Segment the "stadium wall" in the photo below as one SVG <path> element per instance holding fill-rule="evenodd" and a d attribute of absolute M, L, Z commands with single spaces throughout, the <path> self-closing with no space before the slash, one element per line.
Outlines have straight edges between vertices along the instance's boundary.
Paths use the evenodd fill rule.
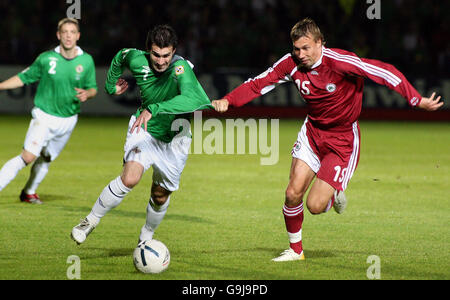
<path fill-rule="evenodd" d="M 422 95 L 429 95 L 434 91 L 447 100 L 441 110 L 431 113 L 409 108 L 407 102 L 399 95 L 383 86 L 377 85 L 368 80 L 365 86 L 361 119 L 376 120 L 423 120 L 450 121 L 450 78 L 435 80 L 431 78 L 416 78 L 410 80 Z M 294 84 L 287 83 L 278 87 L 269 93 L 240 108 L 233 108 L 224 114 L 218 114 L 213 111 L 205 111 L 205 117 L 245 118 L 303 118 L 306 114 L 306 105 L 297 90 Z M 128 116 L 133 113 L 140 104 L 139 97 L 139 91 L 131 74 L 125 72 L 124 77 L 129 83 L 129 90 L 121 96 L 110 96 L 105 93 L 104 86 L 107 71 L 107 67 L 98 67 L 96 71 L 99 90 L 98 96 L 82 105 L 82 114 L 96 116 Z M 211 99 L 218 99 L 247 79 L 259 73 L 251 70 L 221 70 L 212 74 L 199 74 L 198 79 Z M 36 84 L 17 89 L 0 92 L 0 114 L 29 114 L 33 105 L 33 98 L 36 91 Z M 26 66 L 0 66 L 0 72 L 3 80 L 12 76 L 23 70 Z"/>

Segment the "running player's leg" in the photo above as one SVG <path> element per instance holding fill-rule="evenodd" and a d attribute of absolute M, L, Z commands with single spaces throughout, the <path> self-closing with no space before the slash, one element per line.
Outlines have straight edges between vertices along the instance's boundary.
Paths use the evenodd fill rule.
<path fill-rule="evenodd" d="M 124 166 L 121 175 L 112 180 L 103 190 L 96 202 L 91 212 L 87 217 L 87 219 L 95 224 L 98 224 L 103 216 L 112 209 L 118 206 L 126 195 L 138 184 L 146 170 L 151 166 L 152 162 L 151 154 L 152 150 L 149 142 L 150 136 L 147 132 L 141 131 L 138 133 L 131 133 L 130 129 L 135 120 L 134 115 L 130 119 L 127 132 L 127 136 L 124 148 Z"/>
<path fill-rule="evenodd" d="M 336 189 L 325 181 L 319 178 L 317 178 L 313 184 L 307 198 L 306 204 L 309 211 L 313 214 L 318 214 L 322 213 L 326 211 L 329 205 L 330 199 L 332 199 L 333 195 Z"/>
<path fill-rule="evenodd" d="M 78 243 L 83 243 L 86 238 L 99 223 L 101 219 L 112 209 L 118 206 L 124 198 L 141 179 L 144 172 L 151 166 L 152 162 L 150 136 L 147 132 L 141 131 L 138 133 L 130 133 L 130 127 L 134 123 L 135 117 L 133 116 L 130 120 L 127 132 L 127 138 L 124 149 L 124 165 L 122 174 L 114 179 L 105 187 L 96 201 L 89 215 L 73 228 L 71 235 L 74 240 Z"/>
<path fill-rule="evenodd" d="M 42 124 L 44 120 L 48 128 L 46 136 L 43 142 L 43 146 L 38 159 L 34 163 L 31 169 L 29 178 L 21 194 L 21 197 L 36 199 L 40 201 L 39 197 L 35 192 L 48 173 L 51 162 L 57 158 L 66 145 L 76 125 L 78 118 L 76 115 L 68 118 L 62 118 L 51 116 L 43 117 L 43 112 L 41 112 L 36 114 L 40 119 Z"/>
<path fill-rule="evenodd" d="M 191 142 L 191 138 L 187 136 L 175 137 L 169 145 L 164 145 L 154 154 L 158 156 L 153 167 L 153 181 L 150 200 L 147 206 L 147 211 L 146 222 L 142 227 L 139 239 L 140 241 L 152 239 L 156 229 L 162 221 L 167 211 L 170 201 L 170 194 L 178 189 L 181 175 L 186 163 Z"/>
<path fill-rule="evenodd" d="M 303 161 L 293 157 L 291 166 L 289 183 L 285 193 L 285 202 L 283 208 L 283 214 L 290 244 L 290 248 L 298 255 L 302 255 L 303 250 L 302 241 L 302 226 L 304 217 L 303 208 L 303 198 L 311 182 L 314 178 L 315 174 L 309 166 Z M 283 261 L 283 257 L 287 255 L 282 255 L 278 258 L 275 258 L 274 261 Z M 292 256 L 296 256 L 292 252 Z"/>
<path fill-rule="evenodd" d="M 22 202 L 27 202 L 37 204 L 43 204 L 39 197 L 36 193 L 36 190 L 38 186 L 42 181 L 45 177 L 48 172 L 49 167 L 50 163 L 50 158 L 42 154 L 34 162 L 31 169 L 29 178 L 26 184 L 19 197 Z"/>
<path fill-rule="evenodd" d="M 47 174 L 48 172 L 51 160 L 50 157 L 41 154 L 41 155 L 34 163 L 30 171 L 30 175 L 28 180 L 24 187 L 23 192 L 27 195 L 29 195 L 36 194 L 36 190 Z"/>
<path fill-rule="evenodd" d="M 33 118 L 30 123 L 25 139 L 24 148 L 21 154 L 11 159 L 4 164 L 0 171 L 0 191 L 8 185 L 17 175 L 19 171 L 29 164 L 36 160 L 45 142 L 45 140 L 48 134 L 48 128 L 43 120 L 38 120 L 36 115 L 33 113 Z"/>
<path fill-rule="evenodd" d="M 141 179 L 144 172 L 144 168 L 139 162 L 130 161 L 125 163 L 122 174 L 114 179 L 104 188 L 93 207 L 91 212 L 86 218 L 96 226 L 100 221 L 108 212 L 119 205 L 127 194 L 138 184 Z"/>
<path fill-rule="evenodd" d="M 97 227 L 101 219 L 111 210 L 118 206 L 124 198 L 140 180 L 144 171 L 144 167 L 139 163 L 131 161 L 126 163 L 125 163 L 122 174 L 114 179 L 105 187 L 96 201 L 90 213 L 76 226 L 72 229 L 71 236 L 79 245 L 84 242 L 89 234 Z"/>
<path fill-rule="evenodd" d="M 330 133 L 327 137 L 324 137 L 324 146 L 321 151 L 328 153 L 322 157 L 320 169 L 317 174 L 317 178 L 312 186 L 307 199 L 307 207 L 312 214 L 319 214 L 328 211 L 333 205 L 337 213 L 342 213 L 346 207 L 347 201 L 344 192 L 357 166 L 359 160 L 360 148 L 359 128 L 356 122 L 353 125 L 353 130 L 348 132 L 337 134 Z"/>
<path fill-rule="evenodd" d="M 167 211 L 170 201 L 170 195 L 172 192 L 159 185 L 152 183 L 151 193 L 151 197 L 147 206 L 147 210 L 146 221 L 145 225 L 142 227 L 139 239 L 141 241 L 148 240 L 152 239 L 155 231 L 159 225 L 162 221 Z"/>
<path fill-rule="evenodd" d="M 13 158 L 6 162 L 0 170 L 0 191 L 8 185 L 17 175 L 19 171 L 26 167 L 29 163 L 33 162 L 37 157 L 25 150 L 23 150 L 21 154 L 17 156 L 13 157 Z"/>
<path fill-rule="evenodd" d="M 291 165 L 289 183 L 285 193 L 285 202 L 283 208 L 283 214 L 290 244 L 290 248 L 282 253 L 279 257 L 272 259 L 275 261 L 284 261 L 304 259 L 303 253 L 302 236 L 302 227 L 304 215 L 303 198 L 314 177 L 320 166 L 320 162 L 319 158 L 312 148 L 307 135 L 307 126 L 308 120 L 307 118 L 298 134 L 297 140 L 293 147 L 291 154 L 293 158 Z"/>
<path fill-rule="evenodd" d="M 39 157 L 35 160 L 31 168 L 29 177 L 22 191 L 22 195 L 29 197 L 34 197 L 39 199 L 36 193 L 37 189 L 48 173 L 51 162 L 58 156 L 66 144 L 71 134 L 71 132 L 66 135 L 53 139 L 48 142 L 47 146 L 43 147 Z"/>

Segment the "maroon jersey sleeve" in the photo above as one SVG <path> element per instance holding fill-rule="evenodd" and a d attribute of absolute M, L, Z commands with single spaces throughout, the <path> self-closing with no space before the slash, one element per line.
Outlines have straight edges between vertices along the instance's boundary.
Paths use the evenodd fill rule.
<path fill-rule="evenodd" d="M 422 97 L 412 85 L 408 81 L 402 73 L 390 64 L 378 60 L 361 58 L 354 54 L 354 53 L 339 49 L 324 48 L 323 52 L 324 56 L 331 58 L 331 61 L 334 61 L 333 68 L 336 72 L 367 78 L 368 78 L 375 82 L 386 86 L 390 89 L 395 91 L 404 97 L 412 107 L 419 104 Z"/>
<path fill-rule="evenodd" d="M 291 81 L 290 73 L 297 67 L 292 59 L 291 54 L 288 54 L 279 60 L 271 67 L 261 74 L 254 78 L 249 79 L 223 97 L 229 101 L 230 105 L 238 107 L 244 105 L 254 99 L 269 92 L 279 85 L 286 82 Z"/>

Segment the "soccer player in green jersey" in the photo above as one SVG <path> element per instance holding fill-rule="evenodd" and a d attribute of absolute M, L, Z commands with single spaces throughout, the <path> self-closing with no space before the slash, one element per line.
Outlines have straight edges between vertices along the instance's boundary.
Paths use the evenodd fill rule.
<path fill-rule="evenodd" d="M 58 22 L 57 37 L 60 43 L 54 50 L 47 51 L 39 55 L 32 65 L 20 73 L 0 83 L 0 90 L 14 89 L 39 81 L 32 111 L 32 119 L 25 140 L 22 153 L 6 162 L 0 171 L 0 192 L 11 181 L 15 178 L 19 171 L 29 164 L 33 163 L 28 181 L 21 193 L 20 201 L 37 204 L 42 203 L 35 191 L 48 172 L 50 163 L 58 156 L 68 141 L 77 121 L 77 117 L 80 110 L 80 103 L 94 97 L 97 93 L 97 88 L 94 62 L 91 56 L 78 47 L 77 43 L 80 37 L 79 24 L 76 19 L 66 18 Z"/>
<path fill-rule="evenodd" d="M 180 177 L 186 162 L 191 142 L 189 123 L 182 118 L 181 114 L 212 107 L 209 99 L 197 79 L 189 62 L 176 55 L 177 39 L 176 33 L 169 25 L 158 25 L 149 33 L 146 44 L 147 52 L 135 49 L 124 49 L 118 52 L 114 58 L 108 72 L 105 88 L 109 94 L 122 94 L 128 87 L 127 83 L 119 78 L 127 67 L 136 79 L 142 100 L 142 105 L 130 119 L 124 150 L 124 164 L 122 174 L 110 182 L 103 190 L 94 205 L 90 213 L 76 226 L 72 230 L 71 236 L 79 244 L 83 243 L 88 235 L 99 223 L 101 218 L 112 209 L 120 204 L 124 197 L 138 184 L 146 170 L 153 166 L 153 179 L 150 198 L 148 203 L 146 221 L 140 232 L 139 241 L 151 240 L 156 229 L 163 219 L 168 207 L 171 193 L 178 189 Z"/>

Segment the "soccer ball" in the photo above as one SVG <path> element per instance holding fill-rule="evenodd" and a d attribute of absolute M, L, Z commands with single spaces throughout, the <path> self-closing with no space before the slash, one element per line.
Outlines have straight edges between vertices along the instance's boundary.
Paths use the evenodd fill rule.
<path fill-rule="evenodd" d="M 168 249 L 165 244 L 158 240 L 152 239 L 153 240 L 141 241 L 135 249 L 133 254 L 133 258 L 134 264 L 137 270 L 144 273 L 160 273 L 167 269 L 169 265 L 170 261 L 170 254 Z"/>

